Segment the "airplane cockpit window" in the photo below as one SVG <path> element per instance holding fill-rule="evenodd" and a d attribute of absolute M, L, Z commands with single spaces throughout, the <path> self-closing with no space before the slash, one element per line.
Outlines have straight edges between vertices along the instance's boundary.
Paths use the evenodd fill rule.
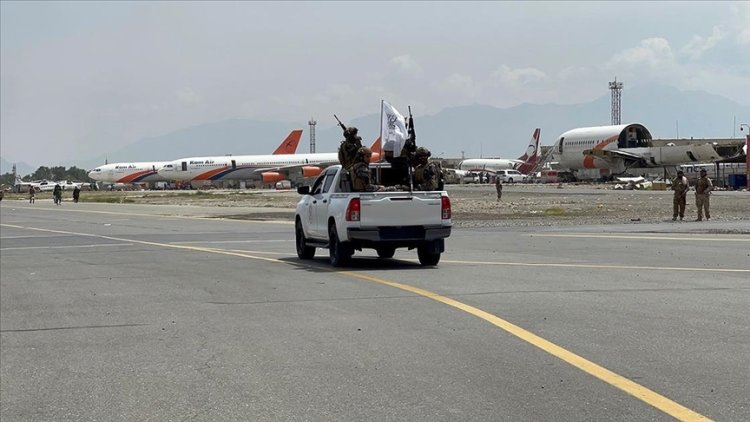
<path fill-rule="evenodd" d="M 558 142 L 558 153 L 563 153 L 563 145 L 564 137 L 561 137 L 559 141 Z"/>

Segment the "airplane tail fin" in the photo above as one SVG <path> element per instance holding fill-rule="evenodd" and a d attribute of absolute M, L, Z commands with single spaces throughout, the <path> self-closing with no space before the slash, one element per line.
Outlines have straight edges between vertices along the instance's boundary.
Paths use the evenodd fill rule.
<path fill-rule="evenodd" d="M 540 128 L 535 128 L 531 141 L 527 148 L 526 152 L 517 159 L 523 162 L 517 166 L 517 170 L 522 173 L 526 174 L 533 169 L 536 165 L 539 158 L 538 154 L 539 148 L 540 132 Z"/>
<path fill-rule="evenodd" d="M 295 154 L 303 132 L 301 129 L 297 129 L 290 132 L 288 136 L 282 142 L 273 153 L 273 155 L 284 154 Z"/>

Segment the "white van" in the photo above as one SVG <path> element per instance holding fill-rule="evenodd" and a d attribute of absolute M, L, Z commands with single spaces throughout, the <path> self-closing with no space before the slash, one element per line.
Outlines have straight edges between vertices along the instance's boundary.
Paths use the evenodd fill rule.
<path fill-rule="evenodd" d="M 504 183 L 512 183 L 527 182 L 528 176 L 523 174 L 516 170 L 499 170 L 495 172 L 495 176 L 500 179 Z"/>

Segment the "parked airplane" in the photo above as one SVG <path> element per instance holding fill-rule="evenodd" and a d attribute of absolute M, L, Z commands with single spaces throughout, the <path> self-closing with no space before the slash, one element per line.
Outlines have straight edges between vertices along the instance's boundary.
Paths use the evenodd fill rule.
<path fill-rule="evenodd" d="M 468 159 L 461 161 L 458 165 L 458 169 L 464 171 L 488 171 L 492 172 L 500 170 L 511 169 L 515 169 L 524 174 L 526 174 L 534 168 L 538 159 L 538 150 L 540 135 L 540 128 L 535 129 L 530 142 L 525 153 L 517 159 L 505 159 L 501 158 L 485 159 Z"/>
<path fill-rule="evenodd" d="M 658 147 L 652 146 L 652 137 L 647 128 L 640 124 L 633 124 L 579 128 L 563 133 L 553 148 L 552 159 L 560 167 L 572 170 L 593 169 L 607 169 L 617 175 L 632 167 L 641 168 L 671 166 L 690 163 L 713 162 L 724 158 L 716 150 L 712 144 L 695 144 Z"/>
<path fill-rule="evenodd" d="M 24 192 L 28 191 L 29 187 L 34 187 L 35 190 L 41 192 L 50 191 L 54 190 L 55 185 L 59 185 L 64 190 L 73 190 L 76 186 L 80 189 L 85 183 L 81 182 L 63 181 L 46 181 L 48 180 L 26 182 L 21 180 L 20 176 L 16 175 L 13 190 L 16 192 Z"/>
<path fill-rule="evenodd" d="M 249 155 L 237 156 L 192 157 L 179 159 L 165 164 L 158 172 L 160 176 L 171 180 L 188 181 L 260 180 L 264 183 L 273 183 L 290 178 L 291 174 L 303 177 L 313 177 L 319 175 L 323 169 L 331 165 L 339 163 L 338 153 L 312 153 L 306 154 Z M 373 153 L 372 162 L 379 160 L 380 138 L 378 138 L 372 146 Z"/>
<path fill-rule="evenodd" d="M 159 174 L 158 171 L 165 165 L 171 163 L 170 161 L 164 161 L 160 162 L 143 162 L 106 164 L 89 171 L 88 176 L 96 181 L 115 184 L 120 183 L 139 183 L 167 181 L 174 180 Z M 278 155 L 289 154 L 294 154 L 301 138 L 302 130 L 298 129 L 291 132 L 273 153 Z M 230 156 L 225 156 L 224 159 L 235 159 Z"/>

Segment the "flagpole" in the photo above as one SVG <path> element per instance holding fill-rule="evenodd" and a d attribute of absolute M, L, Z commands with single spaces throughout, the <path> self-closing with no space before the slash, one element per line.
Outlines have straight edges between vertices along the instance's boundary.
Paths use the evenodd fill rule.
<path fill-rule="evenodd" d="M 380 131 L 379 136 L 381 140 L 381 145 L 379 159 L 380 163 L 383 159 L 384 150 L 383 145 L 385 141 L 384 141 L 382 132 L 382 128 L 383 106 L 384 100 L 381 99 L 381 103 L 380 124 Z"/>
<path fill-rule="evenodd" d="M 384 154 L 383 143 L 384 143 L 382 135 L 382 130 L 383 104 L 384 100 L 381 99 L 381 103 L 380 124 L 380 130 L 379 137 L 381 141 L 381 145 L 379 154 L 378 163 L 381 163 L 383 159 L 382 155 Z M 382 184 L 382 178 L 381 167 L 379 164 L 377 167 L 377 184 Z"/>

